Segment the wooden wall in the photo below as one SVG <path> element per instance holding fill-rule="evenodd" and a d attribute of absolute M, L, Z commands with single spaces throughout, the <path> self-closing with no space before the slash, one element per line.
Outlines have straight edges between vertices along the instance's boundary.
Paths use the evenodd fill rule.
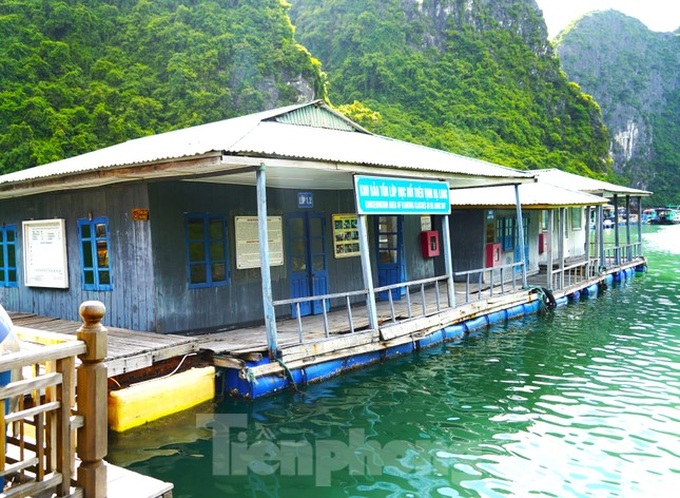
<path fill-rule="evenodd" d="M 0 288 L 0 302 L 7 310 L 32 313 L 80 321 L 77 309 L 84 300 L 98 300 L 104 303 L 107 309 L 103 324 L 139 330 L 153 330 L 155 322 L 153 299 L 154 279 L 151 262 L 151 251 L 150 222 L 131 220 L 131 210 L 135 208 L 148 208 L 148 201 L 146 185 L 116 186 L 98 189 L 44 194 L 0 202 L 0 223 L 17 225 L 17 243 L 19 284 L 17 288 Z M 65 218 L 67 246 L 69 289 L 29 287 L 24 286 L 22 220 Z M 114 290 L 100 292 L 83 290 L 77 220 L 86 217 L 91 213 L 93 217 L 105 216 L 109 218 L 111 270 Z"/>

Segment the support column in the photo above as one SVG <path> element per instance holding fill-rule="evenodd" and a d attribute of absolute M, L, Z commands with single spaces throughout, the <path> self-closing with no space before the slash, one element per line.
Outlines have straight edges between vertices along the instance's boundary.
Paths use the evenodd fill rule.
<path fill-rule="evenodd" d="M 522 266 L 522 284 L 525 289 L 527 286 L 527 265 L 524 238 L 524 231 L 522 213 L 519 190 L 519 184 L 514 184 L 515 194 L 517 218 L 518 242 L 520 247 Z M 513 283 L 514 281 L 514 275 L 513 277 Z"/>
<path fill-rule="evenodd" d="M 639 248 L 638 251 L 638 256 L 643 256 L 642 245 L 642 220 L 643 210 L 641 196 L 637 196 L 638 204 L 638 210 L 637 235 Z"/>
<path fill-rule="evenodd" d="M 377 316 L 376 302 L 372 276 L 368 238 L 367 219 L 367 215 L 358 215 L 358 227 L 361 259 L 364 287 L 367 291 L 367 307 L 369 324 L 370 328 L 377 331 L 379 327 Z"/>
<path fill-rule="evenodd" d="M 560 284 L 560 289 L 564 289 L 564 283 L 565 281 L 564 276 L 565 258 L 564 254 L 565 252 L 564 248 L 565 236 L 566 208 L 559 208 L 559 220 L 558 255 L 560 272 L 560 276 L 559 280 Z"/>
<path fill-rule="evenodd" d="M 555 210 L 551 208 L 548 212 L 548 231 L 547 266 L 547 288 L 551 290 L 553 289 L 552 275 L 553 263 L 553 255 L 554 233 L 554 218 Z"/>
<path fill-rule="evenodd" d="M 585 209 L 585 222 L 584 229 L 586 230 L 585 235 L 585 244 L 586 266 L 586 278 L 590 278 L 591 275 L 590 268 L 590 231 L 591 206 L 587 206 Z"/>
<path fill-rule="evenodd" d="M 597 212 L 597 221 L 596 219 L 599 245 L 600 265 L 599 270 L 603 270 L 606 266 L 605 257 L 604 234 L 603 217 L 604 209 L 603 205 L 599 205 Z"/>
<path fill-rule="evenodd" d="M 272 290 L 268 238 L 267 215 L 266 180 L 266 167 L 263 162 L 258 169 L 256 174 L 257 184 L 257 206 L 259 243 L 261 275 L 263 307 L 266 332 L 268 356 L 272 360 L 277 357 L 277 334 Z"/>
<path fill-rule="evenodd" d="M 615 212 L 614 216 L 614 220 L 615 240 L 615 265 L 619 266 L 621 262 L 620 259 L 620 236 L 619 225 L 618 206 L 619 208 L 618 199 L 618 195 L 615 194 L 613 199 Z"/>
<path fill-rule="evenodd" d="M 627 215 L 626 218 L 626 244 L 627 246 L 626 251 L 626 261 L 629 262 L 632 260 L 631 234 L 630 219 L 630 195 L 625 195 L 625 203 Z"/>
<path fill-rule="evenodd" d="M 449 307 L 454 308 L 456 305 L 454 280 L 452 259 L 451 242 L 449 220 L 449 215 L 444 215 L 442 223 L 442 235 L 443 253 L 445 265 L 445 270 L 448 277 L 447 285 L 449 300 Z"/>

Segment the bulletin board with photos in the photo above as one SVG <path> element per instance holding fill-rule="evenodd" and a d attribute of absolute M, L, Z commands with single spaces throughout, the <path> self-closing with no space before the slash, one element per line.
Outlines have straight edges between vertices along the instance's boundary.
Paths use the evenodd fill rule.
<path fill-rule="evenodd" d="M 332 214 L 333 226 L 333 236 L 334 254 L 336 258 L 343 258 L 360 256 L 359 238 L 357 214 Z"/>

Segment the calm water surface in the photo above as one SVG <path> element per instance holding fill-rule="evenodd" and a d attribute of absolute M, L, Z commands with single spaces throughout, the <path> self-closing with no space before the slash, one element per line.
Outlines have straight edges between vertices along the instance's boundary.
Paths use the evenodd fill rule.
<path fill-rule="evenodd" d="M 519 496 L 677 496 L 680 478 L 680 226 L 647 228 L 644 239 L 650 272 L 609 288 L 598 297 L 562 307 L 547 316 L 525 317 L 465 339 L 306 388 L 302 394 L 288 394 L 248 403 L 226 400 L 111 438 L 110 461 L 175 484 L 174 497 L 270 496 L 275 497 L 360 496 L 392 497 Z M 239 458 L 255 459 L 246 475 L 239 475 Z M 293 467 L 292 448 L 299 448 L 304 457 Z"/>

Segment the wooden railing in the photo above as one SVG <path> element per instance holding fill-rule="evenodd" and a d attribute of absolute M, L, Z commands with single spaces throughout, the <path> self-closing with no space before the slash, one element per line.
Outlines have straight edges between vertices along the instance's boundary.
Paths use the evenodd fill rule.
<path fill-rule="evenodd" d="M 0 356 L 0 372 L 12 372 L 12 379 L 7 385 L 0 387 L 0 409 L 0 425 L 6 429 L 0 432 L 0 477 L 4 484 L 0 497 L 44 496 L 100 498 L 106 497 L 106 468 L 103 460 L 107 451 L 107 375 L 105 363 L 108 331 L 100 324 L 105 311 L 104 304 L 88 300 L 79 307 L 84 324 L 78 329 L 76 337 L 63 334 L 37 333 L 22 343 L 21 351 Z"/>

